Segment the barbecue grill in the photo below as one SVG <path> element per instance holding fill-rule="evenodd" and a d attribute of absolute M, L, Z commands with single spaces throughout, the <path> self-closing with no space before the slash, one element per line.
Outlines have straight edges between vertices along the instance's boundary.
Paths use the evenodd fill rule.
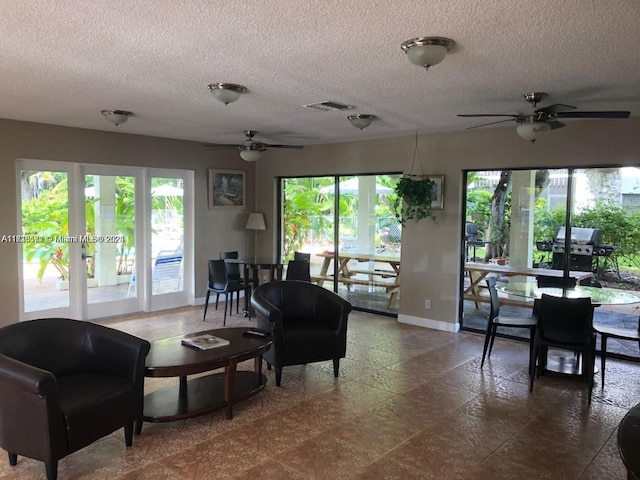
<path fill-rule="evenodd" d="M 599 257 L 605 257 L 611 255 L 616 247 L 609 245 L 604 245 L 600 243 L 601 235 L 601 229 L 593 228 L 572 227 L 569 255 L 569 269 L 576 271 L 594 271 L 594 261 L 597 262 Z M 565 227 L 558 227 L 552 241 L 536 242 L 538 250 L 543 251 L 552 252 L 552 256 L 551 269 L 564 269 L 565 247 L 565 236 L 566 234 Z"/>

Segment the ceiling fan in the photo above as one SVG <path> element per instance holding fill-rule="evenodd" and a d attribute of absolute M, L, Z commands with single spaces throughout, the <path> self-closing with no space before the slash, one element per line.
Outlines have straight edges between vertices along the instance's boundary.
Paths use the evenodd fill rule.
<path fill-rule="evenodd" d="M 301 145 L 287 145 L 269 144 L 253 140 L 253 137 L 259 132 L 251 130 L 245 130 L 244 134 L 247 138 L 242 144 L 221 144 L 209 143 L 203 145 L 209 150 L 217 150 L 231 148 L 239 148 L 241 158 L 248 162 L 252 162 L 260 159 L 261 153 L 271 148 L 301 149 L 305 147 Z"/>
<path fill-rule="evenodd" d="M 591 118 L 614 119 L 624 119 L 630 117 L 630 112 L 626 111 L 573 111 L 577 107 L 561 104 L 555 104 L 535 110 L 532 114 L 525 115 L 523 114 L 459 114 L 458 117 L 513 117 L 511 118 L 482 124 L 467 128 L 467 130 L 495 124 L 514 121 L 518 124 L 517 129 L 517 133 L 523 138 L 533 142 L 549 133 L 551 130 L 561 128 L 566 125 L 558 120 L 568 118 Z M 540 101 L 547 95 L 543 92 L 534 92 L 524 94 L 525 100 L 535 108 Z"/>

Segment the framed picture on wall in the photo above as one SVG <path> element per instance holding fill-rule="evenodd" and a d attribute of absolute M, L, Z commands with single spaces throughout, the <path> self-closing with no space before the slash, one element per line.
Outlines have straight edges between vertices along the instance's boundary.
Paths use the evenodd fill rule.
<path fill-rule="evenodd" d="M 431 207 L 432 210 L 442 210 L 444 207 L 444 175 L 427 176 L 433 182 L 435 186 L 435 190 Z"/>
<path fill-rule="evenodd" d="M 246 172 L 241 170 L 228 170 L 208 169 L 208 201 L 210 210 L 246 209 Z"/>

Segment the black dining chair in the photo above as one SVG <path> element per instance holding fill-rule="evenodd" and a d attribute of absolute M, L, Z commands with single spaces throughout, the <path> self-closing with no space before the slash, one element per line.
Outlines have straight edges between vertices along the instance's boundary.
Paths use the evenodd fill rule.
<path fill-rule="evenodd" d="M 498 327 L 525 328 L 529 330 L 530 355 L 529 356 L 529 372 L 532 367 L 533 341 L 536 330 L 536 318 L 532 316 L 527 317 L 509 316 L 500 315 L 500 309 L 498 293 L 496 289 L 496 279 L 490 276 L 486 281 L 489 290 L 490 298 L 490 313 L 486 331 L 481 366 L 482 369 L 486 357 L 490 357 Z"/>
<path fill-rule="evenodd" d="M 559 297 L 543 294 L 540 300 L 537 315 L 537 326 L 533 346 L 533 360 L 530 372 L 530 391 L 532 392 L 535 378 L 541 374 L 546 368 L 548 349 L 553 348 L 568 350 L 581 354 L 581 372 L 588 385 L 588 400 L 590 405 L 594 381 L 595 363 L 595 350 L 596 334 L 593 325 L 594 306 L 589 298 L 577 298 Z"/>
<path fill-rule="evenodd" d="M 310 262 L 305 260 L 292 260 L 288 262 L 286 274 L 286 281 L 293 280 L 311 282 L 310 271 Z"/>
<path fill-rule="evenodd" d="M 249 284 L 253 283 L 252 279 L 248 278 L 244 278 L 241 272 L 241 265 L 238 263 L 230 262 L 226 262 L 227 274 L 230 282 Z M 239 259 L 239 252 L 236 251 L 219 252 L 219 258 L 225 260 L 229 259 L 234 260 Z M 238 289 L 236 297 L 236 309 L 238 314 L 240 301 L 239 300 L 239 291 Z M 216 294 L 216 311 L 217 309 L 220 293 Z"/>
<path fill-rule="evenodd" d="M 232 314 L 233 300 L 233 293 L 243 291 L 245 295 L 250 295 L 250 286 L 241 281 L 231 281 L 228 275 L 226 260 L 209 260 L 208 264 L 209 272 L 209 276 L 204 310 L 203 321 L 205 321 L 209 302 L 210 295 L 212 292 L 218 295 L 223 294 L 225 297 L 225 310 L 223 320 L 223 326 L 227 325 L 226 324 L 227 309 L 230 315 Z M 231 294 L 231 301 L 229 301 L 229 294 Z M 217 308 L 218 300 L 216 300 L 216 310 Z"/>
<path fill-rule="evenodd" d="M 601 388 L 604 388 L 605 371 L 607 352 L 607 340 L 610 338 L 621 340 L 637 341 L 640 350 L 640 317 L 638 320 L 638 327 L 636 330 L 619 328 L 596 324 L 594 327 L 597 333 L 600 334 L 601 342 L 600 354 L 601 360 Z"/>
<path fill-rule="evenodd" d="M 554 288 L 570 289 L 576 287 L 576 278 L 567 277 L 556 277 L 544 275 L 537 275 L 536 278 L 538 288 L 543 288 L 547 287 Z"/>

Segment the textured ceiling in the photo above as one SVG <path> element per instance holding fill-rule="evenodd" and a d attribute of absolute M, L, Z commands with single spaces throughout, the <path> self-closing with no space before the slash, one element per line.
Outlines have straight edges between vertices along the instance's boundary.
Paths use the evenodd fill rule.
<path fill-rule="evenodd" d="M 640 3 L 636 0 L 429 0 L 323 0 L 267 0 L 248 2 L 201 0 L 111 0 L 105 3 L 94 0 L 1 0 L 0 5 L 0 118 L 208 142 L 241 143 L 245 128 L 259 131 L 258 140 L 280 143 L 315 144 L 463 129 L 492 119 L 457 118 L 456 113 L 526 113 L 532 110 L 522 97 L 525 92 L 542 91 L 550 93 L 541 105 L 564 103 L 586 110 L 630 110 L 632 116 L 640 115 Z M 450 37 L 457 42 L 442 63 L 427 71 L 411 64 L 399 47 L 404 40 L 429 35 Z M 226 106 L 215 100 L 206 88 L 212 82 L 239 83 L 249 90 L 237 102 Z M 127 123 L 116 128 L 99 115 L 100 109 L 125 109 L 135 114 Z M 351 112 L 328 112 L 305 109 L 301 105 L 327 100 L 356 106 Z M 369 113 L 380 118 L 362 132 L 348 124 L 347 113 Z M 572 123 L 591 120 L 567 120 L 568 129 Z"/>

